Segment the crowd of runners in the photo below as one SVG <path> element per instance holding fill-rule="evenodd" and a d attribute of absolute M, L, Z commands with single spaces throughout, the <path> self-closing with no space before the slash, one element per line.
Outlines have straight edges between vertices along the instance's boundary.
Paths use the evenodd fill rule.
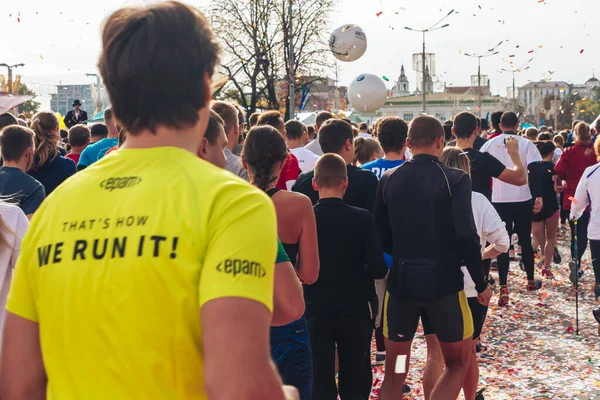
<path fill-rule="evenodd" d="M 522 284 L 525 291 L 537 292 L 562 261 L 554 245 L 568 221 L 572 235 L 570 278 L 575 285 L 583 272 L 579 265 L 589 243 L 595 277 L 594 299 L 600 299 L 600 140 L 595 140 L 600 125 L 575 121 L 571 131 L 558 132 L 546 127 L 521 131 L 518 115 L 510 111 L 493 113 L 489 122 L 464 111 L 445 123 L 423 114 L 408 122 L 396 117 L 383 117 L 369 127 L 320 111 L 312 128 L 272 110 L 249 115 L 239 105 L 211 99 L 211 79 L 220 53 L 208 21 L 198 10 L 173 1 L 145 7 L 119 9 L 107 19 L 102 32 L 102 52 L 98 64 L 112 104 L 102 124 L 81 125 L 77 106 L 68 132 L 62 132 L 55 113 L 39 112 L 26 122 L 8 113 L 0 116 L 0 196 L 0 280 L 3 324 L 0 366 L 0 399 L 262 399 L 369 400 L 372 386 L 372 363 L 386 365 L 380 400 L 397 400 L 412 389 L 404 383 L 410 368 L 412 341 L 421 323 L 426 338 L 428 355 L 422 381 L 426 400 L 457 399 L 462 389 L 467 400 L 481 400 L 477 354 L 484 349 L 486 313 L 491 300 L 504 307 L 511 303 L 507 284 L 512 260 L 519 260 L 528 278 Z M 600 324 L 600 308 L 584 303 Z M 498 283 L 489 273 L 497 268 Z"/>

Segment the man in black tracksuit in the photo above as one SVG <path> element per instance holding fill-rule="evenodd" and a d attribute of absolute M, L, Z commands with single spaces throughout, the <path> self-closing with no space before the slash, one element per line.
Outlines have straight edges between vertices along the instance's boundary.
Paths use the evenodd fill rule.
<path fill-rule="evenodd" d="M 457 398 L 470 360 L 473 330 L 473 322 L 464 291 L 461 265 L 465 265 L 474 280 L 481 304 L 488 305 L 492 294 L 484 279 L 479 240 L 473 218 L 471 202 L 471 181 L 465 172 L 443 165 L 438 159 L 444 148 L 444 131 L 438 120 L 429 116 L 420 116 L 411 122 L 408 134 L 409 144 L 414 155 L 412 159 L 401 166 L 384 174 L 379 183 L 375 203 L 375 216 L 380 232 L 384 250 L 394 256 L 383 307 L 383 322 L 387 354 L 385 369 L 386 373 L 380 396 L 381 400 L 397 399 L 405 380 L 412 341 L 421 316 L 425 313 L 435 333 L 439 338 L 447 367 L 431 394 L 431 400 Z"/>

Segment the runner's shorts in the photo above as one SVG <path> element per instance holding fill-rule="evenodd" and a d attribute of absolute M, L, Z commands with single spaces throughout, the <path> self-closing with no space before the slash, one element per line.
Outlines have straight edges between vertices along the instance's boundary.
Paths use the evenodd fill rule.
<path fill-rule="evenodd" d="M 395 342 L 405 342 L 413 340 L 419 324 L 419 319 L 425 314 L 433 331 L 441 342 L 450 343 L 455 343 L 472 337 L 474 332 L 473 320 L 465 292 L 461 291 L 432 301 L 422 302 L 413 302 L 397 298 L 386 291 L 383 309 L 383 333 L 386 338 Z"/>
<path fill-rule="evenodd" d="M 474 331 L 473 338 L 478 339 L 481 335 L 482 329 L 487 315 L 488 307 L 484 306 L 480 304 L 476 297 L 469 297 L 468 302 L 471 313 L 473 319 L 474 327 Z M 424 335 L 434 334 L 435 332 L 431 326 L 428 316 L 425 311 L 421 318 L 423 327 Z"/>

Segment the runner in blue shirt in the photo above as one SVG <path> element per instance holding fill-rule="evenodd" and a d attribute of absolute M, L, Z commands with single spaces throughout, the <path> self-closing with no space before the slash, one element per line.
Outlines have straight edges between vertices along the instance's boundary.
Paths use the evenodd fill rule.
<path fill-rule="evenodd" d="M 361 168 L 371 170 L 379 180 L 385 171 L 398 167 L 403 164 L 405 160 L 406 141 L 407 137 L 408 127 L 407 123 L 399 117 L 387 117 L 382 119 L 379 125 L 379 132 L 378 139 L 384 151 L 385 157 L 368 163 L 361 166 Z"/>

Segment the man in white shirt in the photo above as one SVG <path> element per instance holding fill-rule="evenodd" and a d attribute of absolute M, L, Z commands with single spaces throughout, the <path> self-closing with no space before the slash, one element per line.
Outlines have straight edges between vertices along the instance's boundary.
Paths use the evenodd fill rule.
<path fill-rule="evenodd" d="M 506 183 L 494 177 L 492 189 L 492 202 L 505 224 L 510 237 L 515 232 L 518 236 L 522 252 L 522 261 L 526 271 L 528 280 L 527 291 L 539 290 L 542 286 L 541 282 L 534 279 L 534 256 L 531 242 L 532 214 L 540 212 L 543 206 L 542 198 L 536 198 L 534 204 L 528 184 L 517 186 Z M 515 168 L 505 146 L 505 138 L 510 137 L 515 138 L 519 143 L 519 155 L 524 166 L 543 160 L 537 148 L 531 141 L 516 135 L 519 124 L 517 115 L 512 112 L 505 112 L 501 118 L 500 126 L 503 133 L 483 145 L 480 151 L 489 153 L 500 161 L 508 168 Z M 498 304 L 505 307 L 508 303 L 509 297 L 507 282 L 510 260 L 507 252 L 498 256 L 498 267 L 501 289 Z"/>
<path fill-rule="evenodd" d="M 587 208 L 591 206 L 590 221 L 588 227 L 588 234 L 595 277 L 594 294 L 598 307 L 593 310 L 593 314 L 600 325 L 600 163 L 589 167 L 585 170 L 577 187 L 575 195 L 572 201 L 570 218 L 573 222 L 580 218 Z"/>
<path fill-rule="evenodd" d="M 323 123 L 328 120 L 334 118 L 330 112 L 326 111 L 321 111 L 316 117 L 315 124 L 314 129 L 315 127 L 315 132 L 318 137 L 319 130 Z M 324 154 L 322 150 L 317 137 L 305 146 L 305 148 L 318 156 L 320 156 Z"/>
<path fill-rule="evenodd" d="M 299 121 L 295 120 L 290 120 L 285 123 L 285 137 L 289 151 L 298 159 L 299 167 L 301 172 L 305 172 L 313 170 L 316 163 L 319 157 L 317 155 L 303 147 L 302 143 L 306 143 L 308 131 L 306 126 Z"/>
<path fill-rule="evenodd" d="M 369 138 L 373 138 L 371 134 L 369 132 L 368 125 L 365 123 L 363 122 L 359 124 L 359 135 L 357 135 L 366 139 Z"/>
<path fill-rule="evenodd" d="M 241 134 L 240 126 L 238 116 L 238 110 L 233 104 L 222 101 L 213 101 L 211 104 L 211 110 L 215 111 L 220 116 L 224 122 L 224 127 L 227 138 L 227 144 L 224 149 L 226 160 L 227 160 L 225 168 L 228 171 L 248 181 L 248 175 L 247 170 L 244 169 L 241 158 L 233 153 L 233 149 L 238 142 Z"/>

